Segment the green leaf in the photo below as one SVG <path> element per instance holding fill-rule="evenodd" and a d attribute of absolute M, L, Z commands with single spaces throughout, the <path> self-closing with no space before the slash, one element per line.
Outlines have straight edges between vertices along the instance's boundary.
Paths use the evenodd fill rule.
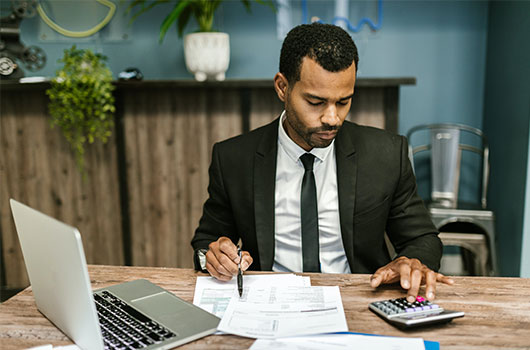
<path fill-rule="evenodd" d="M 145 2 L 146 4 L 147 0 L 134 0 L 130 2 L 125 11 L 125 14 L 129 14 L 132 10 L 134 8 L 141 5 L 142 8 L 145 7 Z M 123 0 L 119 2 L 123 2 L 122 3 L 126 0 Z"/>
<path fill-rule="evenodd" d="M 171 12 L 165 19 L 162 24 L 160 30 L 159 43 L 163 42 L 163 40 L 169 28 L 172 24 L 179 16 L 184 9 L 192 3 L 192 1 L 188 0 L 178 1 L 174 8 Z"/>
<path fill-rule="evenodd" d="M 250 1 L 248 0 L 241 0 L 247 11 L 248 12 L 250 13 L 251 12 L 251 8 Z"/>
<path fill-rule="evenodd" d="M 191 6 L 187 6 L 182 12 L 177 22 L 177 26 L 178 36 L 182 38 L 183 32 L 193 12 Z"/>
<path fill-rule="evenodd" d="M 166 3 L 169 1 L 167 0 L 161 0 L 159 1 L 155 1 L 151 3 L 147 6 L 143 5 L 141 10 L 140 10 L 133 15 L 129 21 L 129 25 L 133 25 L 132 24 L 139 16 L 148 11 L 154 7 L 160 4 Z M 138 0 L 140 1 L 145 4 L 145 0 Z M 128 9 L 131 8 L 132 4 Z"/>

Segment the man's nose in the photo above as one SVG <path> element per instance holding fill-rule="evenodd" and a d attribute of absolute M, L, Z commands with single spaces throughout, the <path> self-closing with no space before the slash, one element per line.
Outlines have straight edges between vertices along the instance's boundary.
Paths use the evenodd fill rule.
<path fill-rule="evenodd" d="M 321 119 L 321 123 L 333 126 L 340 124 L 340 119 L 338 113 L 337 106 L 336 108 L 335 104 L 331 104 L 327 106 Z"/>

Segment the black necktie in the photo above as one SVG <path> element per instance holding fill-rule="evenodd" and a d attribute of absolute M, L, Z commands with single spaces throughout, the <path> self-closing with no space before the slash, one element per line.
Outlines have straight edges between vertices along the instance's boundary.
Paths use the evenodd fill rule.
<path fill-rule="evenodd" d="M 301 195 L 301 223 L 302 241 L 303 263 L 303 272 L 320 272 L 319 249 L 318 213 L 317 204 L 317 197 L 315 181 L 313 170 L 314 160 L 315 156 L 309 153 L 306 153 L 300 157 L 305 169 L 305 171 L 302 182 Z"/>

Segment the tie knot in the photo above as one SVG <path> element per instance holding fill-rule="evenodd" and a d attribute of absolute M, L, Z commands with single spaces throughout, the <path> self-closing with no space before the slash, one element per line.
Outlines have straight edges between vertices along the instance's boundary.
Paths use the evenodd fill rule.
<path fill-rule="evenodd" d="M 312 171 L 313 169 L 314 160 L 315 156 L 313 154 L 309 153 L 304 153 L 300 158 L 300 159 L 302 162 L 306 171 Z"/>

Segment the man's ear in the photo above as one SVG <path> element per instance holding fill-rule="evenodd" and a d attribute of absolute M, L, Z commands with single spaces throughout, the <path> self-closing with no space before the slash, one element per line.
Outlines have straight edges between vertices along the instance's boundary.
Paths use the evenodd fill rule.
<path fill-rule="evenodd" d="M 277 73 L 274 78 L 274 86 L 276 91 L 279 98 L 282 102 L 285 102 L 288 87 L 288 81 L 285 76 L 281 73 Z"/>

